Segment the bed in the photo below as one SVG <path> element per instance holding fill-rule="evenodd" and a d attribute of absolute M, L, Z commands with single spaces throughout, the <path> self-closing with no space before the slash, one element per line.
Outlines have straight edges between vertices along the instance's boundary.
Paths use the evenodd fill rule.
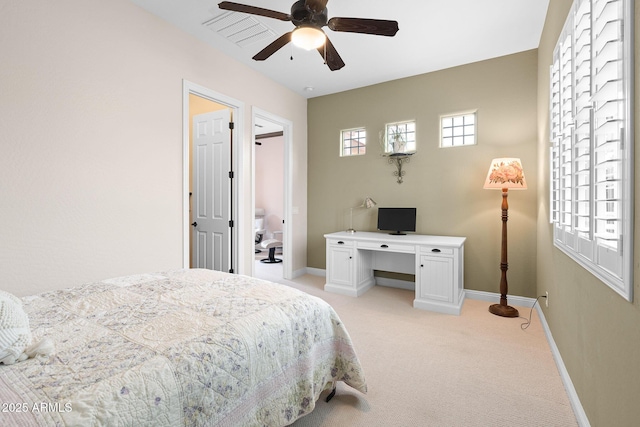
<path fill-rule="evenodd" d="M 363 393 L 367 391 L 364 375 L 347 331 L 337 315 L 327 303 L 293 288 L 248 277 L 200 269 L 188 269 L 115 278 L 68 289 L 21 298 L 34 337 L 47 337 L 55 344 L 55 353 L 49 357 L 40 356 L 10 365 L 0 365 L 0 425 L 25 426 L 84 426 L 110 425 L 133 426 L 285 426 L 312 411 L 321 393 L 341 381 Z"/>

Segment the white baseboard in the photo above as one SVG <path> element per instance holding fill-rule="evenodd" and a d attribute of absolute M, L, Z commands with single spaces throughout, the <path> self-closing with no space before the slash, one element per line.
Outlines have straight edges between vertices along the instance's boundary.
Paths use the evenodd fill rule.
<path fill-rule="evenodd" d="M 550 348 L 560 375 L 564 385 L 579 426 L 582 427 L 590 427 L 590 423 L 571 380 L 571 379 L 550 331 L 543 312 L 543 311 L 538 303 L 537 311 L 547 338 Z"/>
<path fill-rule="evenodd" d="M 375 277 L 375 284 L 377 285 L 396 288 L 415 291 L 415 283 L 410 281 L 395 279 L 380 277 Z"/>
<path fill-rule="evenodd" d="M 481 291 L 473 290 L 469 290 L 465 289 L 466 296 L 471 299 L 478 300 L 495 303 L 499 303 L 500 299 L 500 295 L 496 293 Z M 535 298 L 521 297 L 509 295 L 508 298 L 509 304 L 519 306 L 531 307 L 535 301 Z"/>
<path fill-rule="evenodd" d="M 325 269 L 321 269 L 308 267 L 306 269 L 306 273 L 311 275 L 323 277 L 326 277 L 326 271 Z"/>
<path fill-rule="evenodd" d="M 306 274 L 312 274 L 308 272 L 309 268 L 301 268 L 303 269 L 299 269 L 292 272 L 292 278 L 294 279 L 298 277 L 302 276 Z"/>
<path fill-rule="evenodd" d="M 540 304 L 536 304 L 536 309 L 558 370 L 568 396 L 577 421 L 580 427 L 590 427 L 590 424 L 564 363 L 552 335 Z M 500 299 L 500 294 L 481 291 L 469 290 L 465 290 L 467 298 L 490 302 L 498 303 Z M 529 307 L 533 306 L 535 299 L 533 298 L 513 296 L 509 295 L 508 300 L 510 305 Z"/>
<path fill-rule="evenodd" d="M 397 288 L 409 290 L 415 290 L 415 284 L 404 280 L 392 279 L 380 277 L 375 277 L 375 284 L 378 285 Z M 326 277 L 326 270 L 322 269 L 307 267 L 306 269 L 306 273 L 315 276 Z"/>

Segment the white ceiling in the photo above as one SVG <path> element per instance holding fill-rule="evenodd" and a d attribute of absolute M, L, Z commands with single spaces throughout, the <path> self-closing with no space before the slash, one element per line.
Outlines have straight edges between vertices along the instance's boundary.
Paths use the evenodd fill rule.
<path fill-rule="evenodd" d="M 341 70 L 330 71 L 317 51 L 305 51 L 288 44 L 265 61 L 257 62 L 250 58 L 278 37 L 294 28 L 292 23 L 253 15 L 254 18 L 273 32 L 271 36 L 241 47 L 202 24 L 225 12 L 216 6 L 223 0 L 130 0 L 136 4 L 305 97 L 310 98 L 488 59 L 537 48 L 543 27 L 549 0 L 330 0 L 327 5 L 329 17 L 347 17 L 397 20 L 400 29 L 395 37 L 389 37 L 331 31 L 327 27 L 323 28 L 346 64 Z M 234 2 L 269 9 L 289 14 L 294 0 L 238 0 Z"/>

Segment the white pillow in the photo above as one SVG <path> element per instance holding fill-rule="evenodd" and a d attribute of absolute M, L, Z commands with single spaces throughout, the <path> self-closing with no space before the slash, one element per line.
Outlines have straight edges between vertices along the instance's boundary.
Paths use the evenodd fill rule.
<path fill-rule="evenodd" d="M 32 337 L 28 317 L 23 308 L 21 300 L 15 296 L 7 292 L 0 290 L 0 363 L 11 364 L 27 359 L 29 356 L 24 352 L 31 343 Z"/>

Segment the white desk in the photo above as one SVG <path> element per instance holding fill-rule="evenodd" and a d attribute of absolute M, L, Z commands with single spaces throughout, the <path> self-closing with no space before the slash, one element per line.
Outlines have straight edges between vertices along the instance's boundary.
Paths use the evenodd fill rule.
<path fill-rule="evenodd" d="M 357 297 L 375 285 L 374 270 L 390 271 L 415 275 L 415 297 L 413 307 L 450 314 L 459 315 L 465 296 L 463 283 L 464 247 L 465 237 L 434 236 L 410 234 L 400 236 L 377 232 L 337 232 L 324 235 L 326 242 L 326 291 Z"/>

